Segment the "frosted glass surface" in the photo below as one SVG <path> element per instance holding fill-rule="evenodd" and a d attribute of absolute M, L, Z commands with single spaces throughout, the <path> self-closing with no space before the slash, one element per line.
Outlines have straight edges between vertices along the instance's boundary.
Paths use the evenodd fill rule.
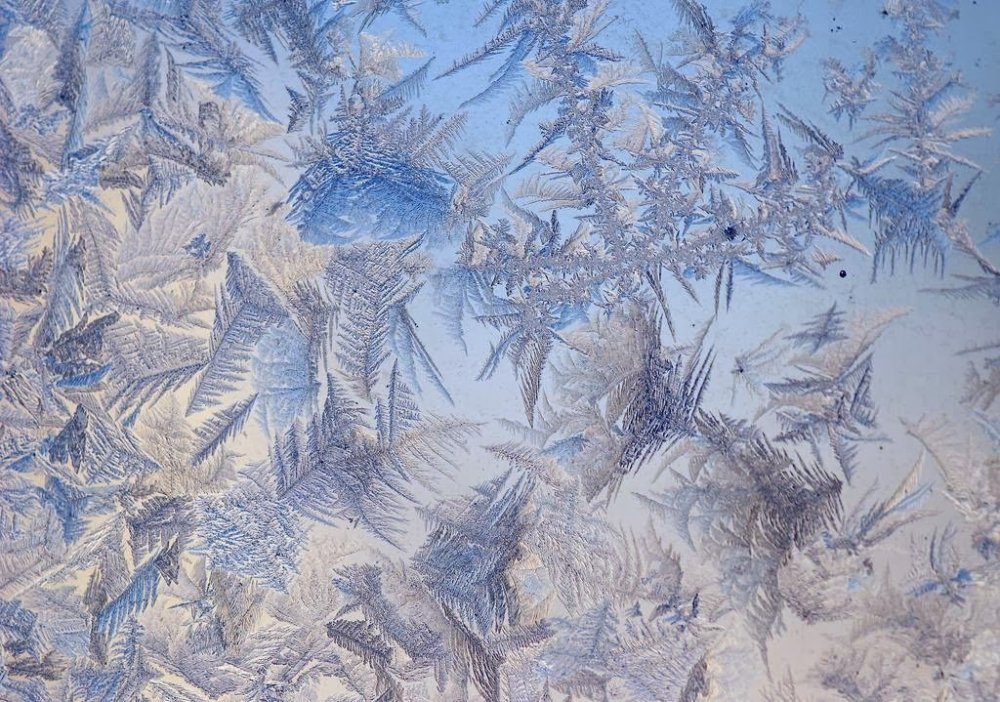
<path fill-rule="evenodd" d="M 0 0 L 0 702 L 411 702 L 994 701 L 1000 698 L 1000 245 L 998 3 L 988 0 L 487 0 Z"/>

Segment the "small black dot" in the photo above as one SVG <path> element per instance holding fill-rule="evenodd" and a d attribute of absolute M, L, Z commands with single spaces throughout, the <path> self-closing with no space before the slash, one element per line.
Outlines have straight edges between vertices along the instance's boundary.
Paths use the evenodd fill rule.
<path fill-rule="evenodd" d="M 842 278 L 846 278 L 847 276 L 847 271 L 842 269 L 841 271 L 840 269 L 839 276 Z"/>

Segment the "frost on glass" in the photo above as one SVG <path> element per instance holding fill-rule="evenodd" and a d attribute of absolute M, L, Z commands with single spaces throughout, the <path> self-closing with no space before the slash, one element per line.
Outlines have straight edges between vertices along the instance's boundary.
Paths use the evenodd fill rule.
<path fill-rule="evenodd" d="M 401 0 L 0 0 L 0 700 L 35 702 L 404 702 L 1000 700 L 1000 288 L 995 125 L 1000 102 L 989 30 L 999 19 L 993 3 L 964 0 L 719 0 L 490 0 L 485 4 Z"/>

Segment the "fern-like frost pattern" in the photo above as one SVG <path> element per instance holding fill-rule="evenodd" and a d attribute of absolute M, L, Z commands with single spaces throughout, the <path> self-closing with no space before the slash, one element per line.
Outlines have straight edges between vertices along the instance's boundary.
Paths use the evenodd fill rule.
<path fill-rule="evenodd" d="M 862 702 L 992 702 L 1000 698 L 1000 235 L 995 127 L 1000 100 L 988 29 L 1000 19 L 994 3 L 965 0 L 485 0 L 0 0 L 0 702 Z"/>

